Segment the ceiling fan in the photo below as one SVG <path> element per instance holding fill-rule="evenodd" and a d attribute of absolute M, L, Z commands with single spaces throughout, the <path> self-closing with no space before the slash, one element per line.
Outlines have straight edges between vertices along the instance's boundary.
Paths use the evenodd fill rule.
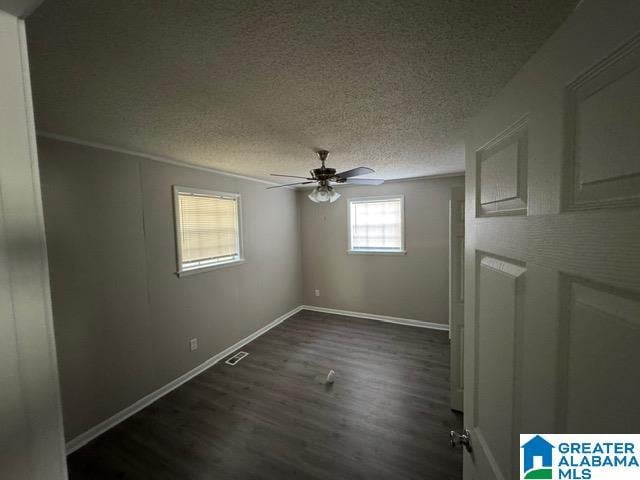
<path fill-rule="evenodd" d="M 289 186 L 319 183 L 307 197 L 316 203 L 329 202 L 335 202 L 341 195 L 333 189 L 332 184 L 377 185 L 384 183 L 384 180 L 378 179 L 364 179 L 352 178 L 359 176 L 374 173 L 373 169 L 366 167 L 359 167 L 339 173 L 338 174 L 334 168 L 326 167 L 325 164 L 329 151 L 320 149 L 317 153 L 323 166 L 310 171 L 311 177 L 304 177 L 291 175 L 275 174 L 271 174 L 274 176 L 304 179 L 305 181 L 298 182 L 270 187 L 269 189 Z"/>

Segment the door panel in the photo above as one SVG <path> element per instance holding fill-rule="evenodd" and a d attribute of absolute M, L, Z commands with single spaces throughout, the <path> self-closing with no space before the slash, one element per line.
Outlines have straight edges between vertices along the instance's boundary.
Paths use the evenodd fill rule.
<path fill-rule="evenodd" d="M 480 262 L 476 287 L 477 298 L 476 355 L 475 419 L 474 431 L 481 432 L 499 470 L 499 477 L 509 478 L 518 449 L 514 447 L 514 408 L 516 357 L 516 328 L 522 317 L 521 292 L 522 288 L 521 281 L 526 269 L 516 262 L 483 255 Z"/>
<path fill-rule="evenodd" d="M 640 120 L 640 96 L 637 89 L 640 84 L 640 37 L 636 37 L 595 64 L 573 81 L 567 88 L 566 142 L 568 151 L 566 166 L 568 183 L 566 200 L 568 209 L 613 207 L 640 202 L 640 162 L 637 157 L 640 150 L 640 136 L 637 131 Z"/>
<path fill-rule="evenodd" d="M 638 398 L 640 394 L 640 382 L 628 382 L 629 368 L 640 366 L 640 302 L 635 295 L 605 286 L 588 283 L 572 278 L 567 280 L 568 307 L 566 316 L 563 320 L 563 334 L 561 341 L 566 377 L 565 388 L 562 392 L 563 415 L 566 424 L 565 429 L 572 433 L 610 432 L 621 433 L 636 433 L 640 420 L 640 412 L 636 402 L 629 402 L 629 398 Z"/>
<path fill-rule="evenodd" d="M 508 215 L 517 215 L 526 214 L 527 198 L 527 177 L 528 139 L 527 118 L 523 117 L 513 125 L 495 138 L 479 149 L 476 153 L 477 175 L 477 216 Z"/>
<path fill-rule="evenodd" d="M 450 213 L 449 282 L 449 327 L 451 348 L 450 369 L 450 403 L 453 410 L 462 411 L 464 394 L 464 264 L 464 231 L 465 211 L 464 188 L 453 187 L 450 202 Z"/>
<path fill-rule="evenodd" d="M 564 432 L 577 433 L 639 432 L 640 416 L 636 407 L 640 391 L 640 381 L 627 373 L 640 363 L 640 201 L 640 27 L 640 3 L 633 1 L 604 2 L 584 0 L 572 15 L 483 112 L 470 122 L 466 140 L 465 349 L 465 425 L 470 431 L 474 455 L 464 452 L 464 478 L 485 480 L 518 478 L 518 433 Z"/>

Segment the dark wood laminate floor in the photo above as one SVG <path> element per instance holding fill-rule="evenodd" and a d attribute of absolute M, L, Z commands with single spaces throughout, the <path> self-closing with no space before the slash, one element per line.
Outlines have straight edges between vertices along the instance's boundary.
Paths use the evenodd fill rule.
<path fill-rule="evenodd" d="M 451 412 L 448 405 L 449 352 L 448 333 L 308 311 L 302 311 L 243 348 L 251 354 L 235 366 L 219 363 L 135 415 L 71 455 L 68 460 L 71 479 L 181 479 L 350 479 L 460 479 L 462 454 L 448 446 L 448 430 L 461 428 L 461 416 Z M 320 381 L 332 367 L 337 373 L 335 384 L 329 388 Z"/>

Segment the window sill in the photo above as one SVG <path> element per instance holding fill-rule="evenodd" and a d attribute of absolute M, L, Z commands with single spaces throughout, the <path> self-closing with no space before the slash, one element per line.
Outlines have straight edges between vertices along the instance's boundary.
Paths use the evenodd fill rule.
<path fill-rule="evenodd" d="M 223 263 L 213 265 L 201 266 L 189 269 L 178 271 L 177 274 L 178 277 L 183 277 L 206 272 L 216 270 L 241 264 L 245 262 L 244 258 L 239 259 Z"/>
<path fill-rule="evenodd" d="M 406 255 L 406 250 L 396 250 L 392 251 L 386 250 L 348 250 L 346 254 L 363 255 Z"/>

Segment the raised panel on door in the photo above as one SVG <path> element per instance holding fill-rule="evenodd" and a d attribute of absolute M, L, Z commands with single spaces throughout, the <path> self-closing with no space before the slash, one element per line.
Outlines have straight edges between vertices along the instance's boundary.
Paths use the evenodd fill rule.
<path fill-rule="evenodd" d="M 565 204 L 568 209 L 597 208 L 640 204 L 640 36 L 637 36 L 609 54 L 571 82 L 566 89 L 567 104 L 566 108 L 567 156 L 565 168 L 567 177 Z"/>
<path fill-rule="evenodd" d="M 640 396 L 640 382 L 634 372 L 640 364 L 640 294 L 571 277 L 565 279 L 565 312 L 562 318 L 562 334 L 560 342 L 563 362 L 563 387 L 560 399 L 562 430 L 572 433 L 636 433 L 640 422 L 640 412 L 637 401 Z"/>
<path fill-rule="evenodd" d="M 483 455 L 489 459 L 493 477 L 489 477 L 489 472 L 485 472 L 488 478 L 510 478 L 517 452 L 514 448 L 514 422 L 517 406 L 515 402 L 517 374 L 517 333 L 522 317 L 522 279 L 526 269 L 521 263 L 484 254 L 478 254 L 480 258 L 476 281 L 477 307 L 475 330 L 475 355 L 476 377 L 474 411 L 474 430 Z"/>
<path fill-rule="evenodd" d="M 528 141 L 527 118 L 523 117 L 495 138 L 476 151 L 477 199 L 477 216 L 514 215 L 526 214 L 527 198 L 527 182 L 526 175 L 528 152 Z"/>

